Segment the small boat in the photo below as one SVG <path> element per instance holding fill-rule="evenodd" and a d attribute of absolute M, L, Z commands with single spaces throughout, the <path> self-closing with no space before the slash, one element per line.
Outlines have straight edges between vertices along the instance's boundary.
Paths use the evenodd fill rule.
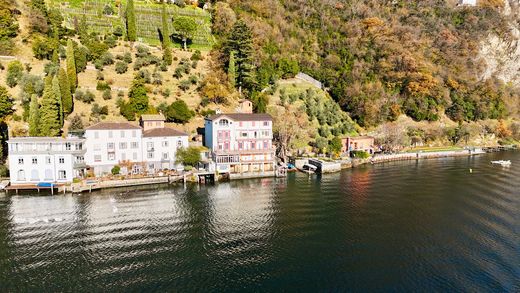
<path fill-rule="evenodd" d="M 496 164 L 504 166 L 509 166 L 511 165 L 511 161 L 509 160 L 499 160 L 497 161 L 491 161 L 492 164 Z"/>

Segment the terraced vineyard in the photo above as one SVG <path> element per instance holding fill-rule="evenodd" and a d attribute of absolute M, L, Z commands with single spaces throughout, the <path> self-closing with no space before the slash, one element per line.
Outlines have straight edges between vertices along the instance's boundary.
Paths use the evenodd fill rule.
<path fill-rule="evenodd" d="M 59 8 L 65 19 L 65 23 L 69 28 L 73 28 L 75 21 L 79 22 L 84 16 L 90 30 L 104 34 L 112 32 L 118 26 L 125 28 L 124 11 L 124 3 L 119 7 L 114 6 L 114 1 L 106 0 L 100 0 L 88 1 L 77 0 L 70 3 L 58 0 L 52 0 L 52 5 Z M 137 25 L 137 35 L 139 40 L 154 45 L 159 44 L 159 36 L 158 29 L 162 27 L 161 18 L 161 5 L 154 3 L 135 1 L 135 10 Z M 175 5 L 167 5 L 167 13 L 171 19 L 181 15 L 192 17 L 199 24 L 198 29 L 192 41 L 193 46 L 200 48 L 210 47 L 214 42 L 211 32 L 211 18 L 209 13 L 199 8 L 188 6 L 181 8 Z M 104 10 L 107 5 L 113 8 L 114 14 L 110 15 L 104 14 Z M 170 32 L 175 33 L 171 20 L 170 22 Z"/>

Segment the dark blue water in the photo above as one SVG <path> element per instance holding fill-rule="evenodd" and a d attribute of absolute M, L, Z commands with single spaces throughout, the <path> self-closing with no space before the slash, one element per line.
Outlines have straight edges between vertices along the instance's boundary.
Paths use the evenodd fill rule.
<path fill-rule="evenodd" d="M 239 181 L 211 186 L 180 186 L 171 188 L 114 190 L 76 196 L 0 196 L 0 291 L 73 291 L 77 292 L 124 291 L 418 291 L 520 292 L 520 152 L 508 152 L 477 157 L 400 162 L 358 168 L 320 177 L 293 173 L 286 179 L 270 179 Z M 514 164 L 509 168 L 491 165 L 492 159 L 510 159 Z"/>

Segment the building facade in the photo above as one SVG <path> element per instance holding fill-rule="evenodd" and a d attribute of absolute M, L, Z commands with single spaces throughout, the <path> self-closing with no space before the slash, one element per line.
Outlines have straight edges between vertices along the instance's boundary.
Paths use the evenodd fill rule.
<path fill-rule="evenodd" d="M 165 127 L 166 128 L 159 128 L 147 130 L 143 132 L 142 145 L 143 159 L 146 163 L 147 172 L 152 173 L 156 173 L 162 170 L 180 169 L 182 165 L 176 163 L 176 153 L 179 148 L 188 148 L 188 136 L 187 134 L 174 129 Z"/>
<path fill-rule="evenodd" d="M 349 153 L 352 151 L 364 151 L 370 154 L 374 154 L 374 137 L 368 136 L 359 136 L 357 137 L 347 137 L 342 139 L 342 153 Z"/>
<path fill-rule="evenodd" d="M 70 183 L 74 178 L 83 176 L 85 172 L 86 166 L 84 158 L 85 152 L 85 140 L 80 138 L 40 137 L 16 137 L 8 140 L 10 180 L 12 185 L 27 184 L 35 184 L 44 182 L 55 183 Z"/>
<path fill-rule="evenodd" d="M 90 172 L 97 176 L 101 176 L 104 174 L 109 174 L 114 166 L 123 163 L 127 163 L 124 168 L 126 168 L 125 173 L 139 174 L 142 170 L 142 151 L 141 147 L 142 141 L 142 131 L 141 127 L 125 122 L 120 123 L 112 122 L 101 122 L 89 127 L 85 131 L 86 148 L 85 161 L 90 168 Z"/>
<path fill-rule="evenodd" d="M 275 150 L 272 143 L 273 136 L 272 129 L 272 117 L 267 114 L 235 113 L 231 114 L 216 114 L 205 119 L 205 146 L 209 149 L 212 154 L 212 159 L 216 164 L 217 172 L 235 174 L 260 172 L 264 173 L 271 172 L 274 174 L 275 168 Z"/>

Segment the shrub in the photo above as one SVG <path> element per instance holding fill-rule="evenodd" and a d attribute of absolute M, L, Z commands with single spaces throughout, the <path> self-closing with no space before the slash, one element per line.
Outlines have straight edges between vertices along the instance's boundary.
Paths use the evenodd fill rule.
<path fill-rule="evenodd" d="M 138 58 L 143 57 L 147 57 L 150 53 L 148 48 L 142 45 L 138 45 L 136 48 L 137 50 L 136 57 Z"/>
<path fill-rule="evenodd" d="M 124 62 L 120 61 L 117 61 L 115 65 L 115 69 L 116 73 L 121 74 L 127 72 L 128 68 L 128 64 Z"/>
<path fill-rule="evenodd" d="M 188 81 L 189 79 L 190 83 L 195 85 L 195 83 L 196 85 L 198 81 L 198 77 L 194 75 L 190 75 Z"/>
<path fill-rule="evenodd" d="M 56 75 L 59 69 L 59 65 L 53 62 L 49 62 L 44 65 L 44 73 L 47 75 Z"/>
<path fill-rule="evenodd" d="M 187 122 L 195 115 L 194 111 L 190 110 L 187 104 L 182 100 L 177 100 L 170 105 L 165 112 L 166 120 L 171 121 L 178 123 L 183 123 L 183 124 Z"/>
<path fill-rule="evenodd" d="M 111 89 L 110 85 L 106 82 L 102 81 L 98 81 L 96 86 L 96 90 L 101 91 L 108 90 L 106 89 L 110 90 Z"/>
<path fill-rule="evenodd" d="M 99 104 L 95 103 L 94 103 L 92 107 L 92 113 L 94 116 L 107 115 L 108 115 L 108 107 L 106 106 L 100 107 Z"/>
<path fill-rule="evenodd" d="M 127 63 L 131 63 L 132 61 L 132 56 L 130 52 L 125 52 L 123 56 L 123 61 Z"/>
<path fill-rule="evenodd" d="M 164 72 L 166 72 L 168 70 L 168 66 L 165 62 L 161 62 L 159 66 L 159 69 Z"/>
<path fill-rule="evenodd" d="M 358 151 L 351 151 L 350 153 L 351 157 L 359 158 L 361 159 L 365 159 L 370 157 L 370 155 L 369 153 L 365 151 L 360 150 Z"/>
<path fill-rule="evenodd" d="M 191 65 L 192 68 L 195 69 L 197 68 L 198 62 L 199 61 L 193 61 Z"/>
<path fill-rule="evenodd" d="M 123 35 L 123 28 L 120 26 L 116 26 L 113 32 L 114 35 L 118 37 L 124 36 Z"/>
<path fill-rule="evenodd" d="M 108 52 L 105 52 L 101 57 L 101 59 L 103 63 L 103 65 L 112 65 L 114 63 L 114 59 L 112 54 Z"/>
<path fill-rule="evenodd" d="M 85 103 L 89 104 L 95 100 L 95 95 L 91 92 L 87 90 L 88 91 L 84 92 L 79 88 L 77 89 L 76 90 L 74 96 L 76 100 L 81 101 Z"/>
<path fill-rule="evenodd" d="M 102 71 L 104 67 L 104 65 L 103 60 L 99 59 L 95 61 L 94 64 L 95 68 L 98 70 Z"/>
<path fill-rule="evenodd" d="M 192 55 L 190 59 L 193 61 L 198 61 L 203 59 L 202 56 L 201 52 L 200 50 L 196 50 Z"/>
<path fill-rule="evenodd" d="M 153 80 L 153 84 L 156 85 L 162 85 L 162 77 L 160 73 L 159 72 L 155 72 L 152 74 Z"/>
<path fill-rule="evenodd" d="M 32 46 L 32 49 L 34 57 L 40 60 L 47 59 L 51 60 L 55 47 L 55 42 L 48 38 L 40 38 L 42 37 L 35 39 Z"/>
<path fill-rule="evenodd" d="M 181 80 L 179 84 L 179 88 L 184 91 L 188 90 L 190 88 L 191 84 L 190 80 Z"/>
<path fill-rule="evenodd" d="M 8 65 L 6 79 L 6 84 L 11 88 L 17 85 L 21 79 L 23 75 L 24 68 L 21 62 L 16 60 L 9 63 Z"/>
<path fill-rule="evenodd" d="M 161 91 L 161 95 L 166 98 L 168 98 L 171 94 L 171 90 L 168 88 L 166 88 Z"/>
<path fill-rule="evenodd" d="M 183 74 L 184 71 L 182 67 L 177 67 L 174 72 L 173 77 L 174 77 L 178 79 L 182 78 Z"/>
<path fill-rule="evenodd" d="M 118 97 L 120 98 L 124 97 L 125 94 L 124 93 L 122 90 L 119 90 L 117 94 Z"/>
<path fill-rule="evenodd" d="M 76 66 L 76 70 L 79 74 L 79 72 L 83 72 L 86 68 L 87 64 L 87 61 L 89 53 L 87 48 L 83 46 L 76 46 L 74 52 L 74 57 Z"/>
<path fill-rule="evenodd" d="M 117 43 L 117 37 L 113 35 L 110 35 L 105 38 L 104 42 L 109 48 L 113 48 L 116 47 Z"/>
<path fill-rule="evenodd" d="M 121 169 L 119 165 L 115 165 L 111 170 L 112 175 L 116 175 L 120 174 L 120 171 Z"/>
<path fill-rule="evenodd" d="M 112 99 L 112 93 L 110 89 L 106 89 L 103 91 L 103 95 L 102 96 L 104 100 L 108 100 Z"/>
<path fill-rule="evenodd" d="M 150 72 L 146 69 L 141 69 L 138 73 L 138 75 L 142 78 L 144 82 L 148 84 L 151 83 L 151 77 Z"/>
<path fill-rule="evenodd" d="M 114 14 L 114 10 L 112 6 L 113 5 L 107 4 L 106 3 L 103 9 L 103 14 L 106 15 L 112 15 Z"/>
<path fill-rule="evenodd" d="M 97 71 L 96 76 L 96 80 L 100 81 L 99 80 L 103 81 L 104 79 L 104 73 L 103 75 L 102 71 Z"/>

